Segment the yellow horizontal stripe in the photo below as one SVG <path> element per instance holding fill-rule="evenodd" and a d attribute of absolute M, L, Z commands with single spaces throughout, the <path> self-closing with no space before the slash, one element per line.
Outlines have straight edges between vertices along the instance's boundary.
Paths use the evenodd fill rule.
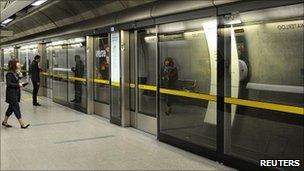
<path fill-rule="evenodd" d="M 237 105 L 250 107 L 263 109 L 276 111 L 289 113 L 301 115 L 304 115 L 304 108 L 302 107 L 293 106 L 280 104 L 271 103 L 267 102 L 263 102 L 251 100 L 238 99 L 238 98 L 225 97 L 225 103 Z M 190 92 L 185 91 L 168 89 L 164 88 L 160 88 L 160 93 L 178 96 L 211 101 L 216 101 L 216 96 L 214 95 Z M 138 87 L 141 90 L 157 91 L 157 87 L 152 85 L 149 85 L 139 84 Z M 67 76 L 59 75 L 52 75 L 52 73 L 48 73 L 44 72 L 45 73 L 40 73 L 43 75 L 68 80 Z M 109 84 L 109 80 L 95 79 L 94 80 L 95 83 L 104 84 Z M 86 82 L 86 79 L 82 78 L 73 77 L 69 77 L 69 80 L 76 80 L 84 82 Z M 112 86 L 118 87 L 120 86 L 120 82 L 112 82 Z M 128 84 L 131 88 L 135 88 L 135 84 L 133 83 Z"/>
<path fill-rule="evenodd" d="M 192 98 L 211 101 L 216 101 L 216 96 L 207 94 L 197 93 L 182 91 L 178 90 L 174 90 L 162 88 L 160 88 L 160 93 L 174 95 L 179 96 Z"/>
<path fill-rule="evenodd" d="M 95 79 L 94 80 L 95 83 L 104 84 L 109 84 L 109 80 Z"/>
<path fill-rule="evenodd" d="M 73 81 L 77 81 L 86 82 L 86 79 L 85 78 L 75 77 L 69 77 L 68 80 Z"/>
<path fill-rule="evenodd" d="M 237 105 L 252 107 L 257 108 L 266 109 L 270 110 L 283 112 L 296 114 L 303 115 L 304 115 L 304 109 L 303 107 L 299 107 L 287 105 L 278 104 L 272 103 L 255 101 L 251 100 L 246 100 L 234 98 L 226 97 L 225 98 L 224 100 L 226 104 L 227 103 Z"/>
<path fill-rule="evenodd" d="M 120 85 L 120 83 L 118 82 L 111 82 L 111 85 L 117 87 L 121 86 Z"/>
<path fill-rule="evenodd" d="M 54 78 L 58 78 L 62 79 L 67 80 L 67 76 L 65 75 L 53 75 Z"/>
<path fill-rule="evenodd" d="M 138 86 L 140 90 L 144 90 L 157 91 L 157 87 L 153 85 L 147 85 L 139 84 Z"/>

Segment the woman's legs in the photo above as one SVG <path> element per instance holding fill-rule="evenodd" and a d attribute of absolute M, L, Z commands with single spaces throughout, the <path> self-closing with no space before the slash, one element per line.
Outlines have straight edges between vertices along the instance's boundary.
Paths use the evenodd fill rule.
<path fill-rule="evenodd" d="M 6 112 L 5 117 L 3 122 L 7 123 L 7 122 L 9 118 L 13 112 L 12 106 L 10 103 Z"/>
<path fill-rule="evenodd" d="M 21 117 L 21 115 L 19 103 L 14 103 L 12 106 L 12 108 L 16 117 L 18 120 L 21 126 L 25 126 L 25 125 Z"/>
<path fill-rule="evenodd" d="M 15 115 L 19 122 L 22 127 L 26 126 L 26 124 L 24 124 L 23 119 L 22 121 L 21 115 L 19 103 L 10 103 L 8 109 L 7 109 L 5 117 L 3 123 L 6 124 L 7 124 L 7 122 L 12 113 L 14 112 Z"/>

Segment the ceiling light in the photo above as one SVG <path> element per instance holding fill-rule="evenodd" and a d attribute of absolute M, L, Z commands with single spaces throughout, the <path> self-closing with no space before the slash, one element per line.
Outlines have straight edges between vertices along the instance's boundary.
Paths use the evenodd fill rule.
<path fill-rule="evenodd" d="M 0 23 L 4 25 L 9 23 L 14 20 L 11 18 L 9 18 Z"/>
<path fill-rule="evenodd" d="M 34 6 L 38 6 L 46 2 L 48 0 L 38 0 L 36 1 L 32 4 L 30 5 Z"/>

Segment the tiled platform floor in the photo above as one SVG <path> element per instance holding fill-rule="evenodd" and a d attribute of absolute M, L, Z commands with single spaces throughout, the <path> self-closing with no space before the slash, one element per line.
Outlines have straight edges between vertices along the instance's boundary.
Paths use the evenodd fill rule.
<path fill-rule="evenodd" d="M 231 169 L 208 159 L 193 154 L 163 143 L 156 140 L 156 137 L 142 132 L 132 128 L 124 128 L 111 124 L 106 120 L 94 115 L 86 115 L 77 111 L 59 105 L 46 98 L 40 97 L 41 107 L 33 107 L 31 104 L 31 95 L 23 91 L 21 106 L 24 119 L 30 122 L 32 126 L 26 130 L 21 130 L 14 115 L 8 122 L 14 126 L 13 128 L 5 128 L 1 127 L 1 170 L 101 170 L 231 170 Z M 1 119 L 2 121 L 7 105 L 4 101 L 4 87 L 1 83 Z"/>

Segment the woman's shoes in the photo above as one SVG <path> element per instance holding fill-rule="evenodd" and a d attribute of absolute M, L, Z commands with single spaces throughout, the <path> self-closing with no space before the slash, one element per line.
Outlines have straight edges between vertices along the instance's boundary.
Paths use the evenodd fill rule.
<path fill-rule="evenodd" d="M 2 122 L 2 126 L 4 126 L 8 128 L 9 128 L 13 127 L 6 122 Z"/>
<path fill-rule="evenodd" d="M 13 127 L 11 126 L 13 125 L 10 125 L 6 122 L 2 122 L 2 126 L 9 128 Z M 21 125 L 21 129 L 25 129 L 29 127 L 30 125 L 31 124 L 27 124 L 24 126 Z"/>
<path fill-rule="evenodd" d="M 25 129 L 29 127 L 31 125 L 29 124 L 28 124 L 24 126 L 21 125 L 21 129 Z"/>

